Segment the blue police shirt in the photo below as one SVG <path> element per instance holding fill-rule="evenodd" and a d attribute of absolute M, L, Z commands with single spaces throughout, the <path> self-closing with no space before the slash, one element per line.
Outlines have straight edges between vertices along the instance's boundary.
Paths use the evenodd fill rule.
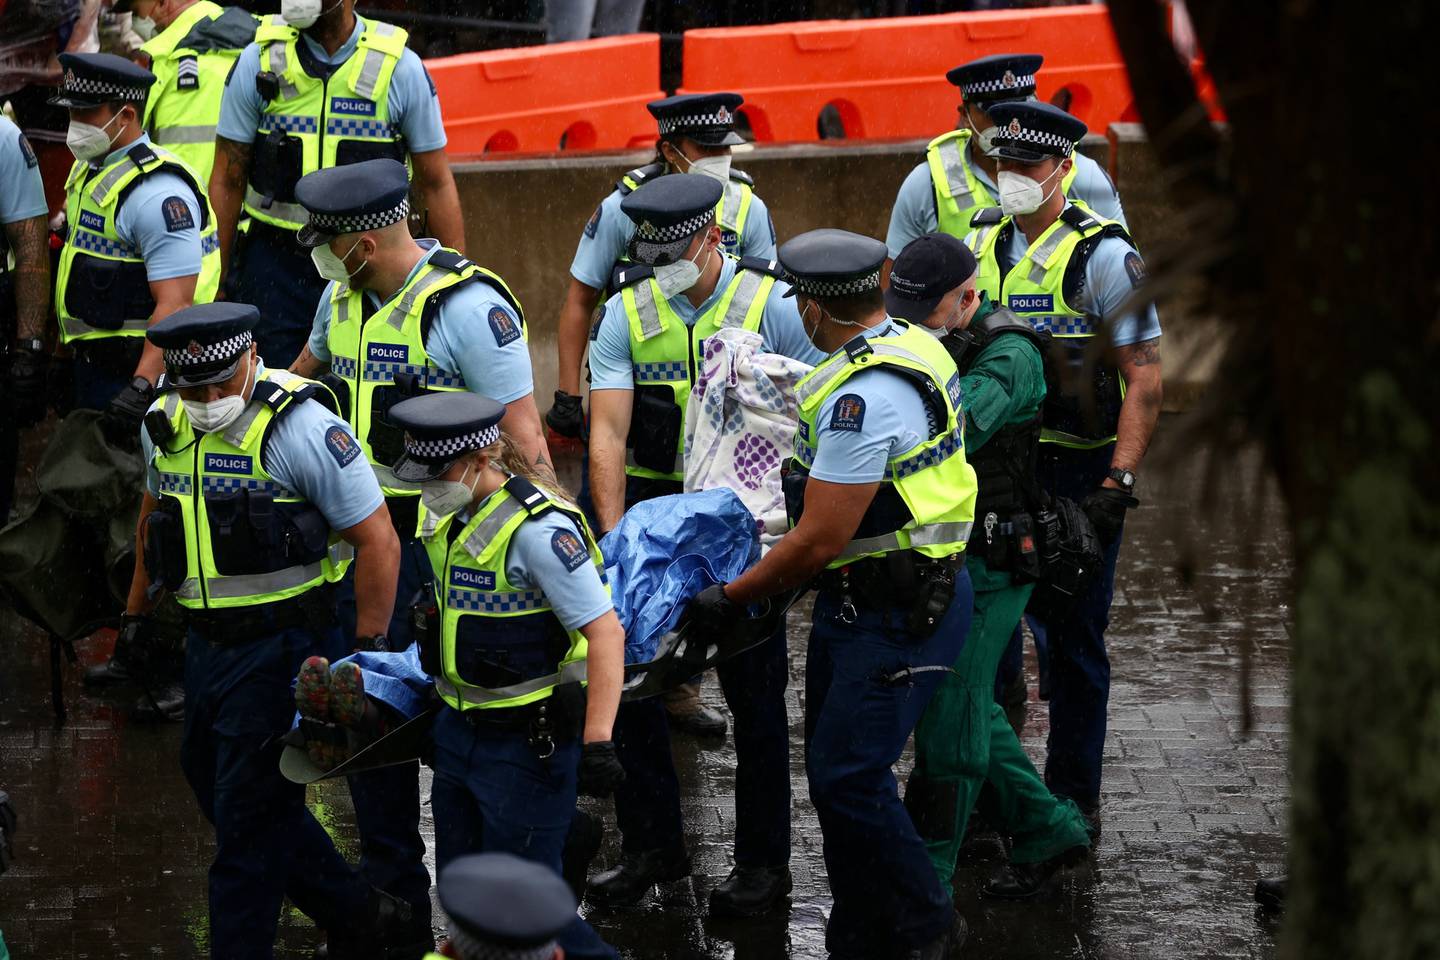
<path fill-rule="evenodd" d="M 911 171 L 901 185 L 892 213 L 886 240 L 890 258 L 895 259 L 906 245 L 918 237 L 938 230 L 938 216 L 933 185 L 928 163 L 922 162 Z M 1068 196 L 1080 199 L 1101 217 L 1127 224 L 1118 194 L 1106 172 L 1091 158 L 1077 151 L 1073 155 L 1077 172 Z M 972 169 L 976 177 L 994 198 L 998 198 L 998 187 L 983 169 L 976 165 Z"/>
<path fill-rule="evenodd" d="M 116 214 L 115 231 L 120 239 L 138 251 L 146 266 L 147 279 L 152 282 L 200 274 L 202 265 L 201 212 L 198 198 L 188 182 L 177 174 L 162 170 L 138 178 Z M 101 164 L 108 165 L 139 143 L 150 143 L 148 135 L 143 135 L 124 148 L 111 152 Z"/>
<path fill-rule="evenodd" d="M 1151 303 L 1142 310 L 1119 314 L 1119 309 L 1145 277 L 1145 270 L 1142 258 L 1129 244 L 1119 237 L 1105 237 L 1100 240 L 1085 266 L 1085 283 L 1070 305 L 1078 310 L 1100 317 L 1108 329 L 1112 346 L 1121 347 L 1160 337 L 1161 329 L 1155 305 Z M 1006 250 L 997 250 L 997 255 L 1003 263 L 1015 264 L 1024 255 L 1030 244 L 1016 224 Z"/>
<path fill-rule="evenodd" d="M 861 484 L 881 481 L 885 475 L 887 463 L 927 439 L 931 433 L 930 415 L 915 384 L 901 375 L 880 367 L 857 371 L 844 384 L 825 399 L 816 415 L 815 456 L 810 475 L 823 481 L 847 484 Z M 865 331 L 866 338 L 882 337 L 896 333 L 894 325 L 888 321 Z"/>
<path fill-rule="evenodd" d="M 363 456 L 336 454 L 324 440 L 331 430 L 342 430 L 349 438 L 348 450 L 359 449 L 350 426 L 328 411 L 319 402 L 305 402 L 287 414 L 275 427 L 262 455 L 262 466 L 280 485 L 301 495 L 321 511 L 332 529 L 339 531 L 353 526 L 366 519 L 384 504 L 384 498 L 368 460 Z M 147 464 L 145 487 L 152 496 L 159 497 L 159 475 L 154 463 L 154 446 L 146 428 L 141 426 L 142 452 Z M 261 363 L 257 368 L 257 376 L 264 372 Z"/>
<path fill-rule="evenodd" d="M 629 324 L 621 293 L 617 293 L 606 302 L 596 329 L 592 330 L 589 358 L 592 389 L 617 389 L 632 390 L 634 385 Z M 778 281 L 773 285 L 765 306 L 759 329 L 762 339 L 762 351 L 783 355 L 814 366 L 826 356 L 818 350 L 807 335 L 793 297 L 784 297 L 789 285 Z M 669 299 L 668 304 L 687 326 L 692 326 L 698 316 L 714 304 L 734 277 L 739 262 L 726 256 L 715 289 L 699 308 L 694 307 L 683 292 Z"/>
<path fill-rule="evenodd" d="M 557 511 L 551 511 L 521 524 L 511 540 L 506 559 L 506 578 L 519 589 L 543 592 L 566 630 L 581 628 L 613 609 L 613 604 L 588 553 L 580 554 L 584 542 L 573 521 Z"/>
<path fill-rule="evenodd" d="M 42 180 L 36 155 L 18 127 L 6 117 L 0 114 L 0 224 L 8 224 L 48 213 Z"/>
<path fill-rule="evenodd" d="M 573 278 L 597 290 L 604 290 L 609 282 L 613 265 L 625 256 L 637 225 L 621 209 L 622 193 L 617 189 L 603 200 L 583 230 L 570 270 Z M 769 260 L 776 258 L 776 239 L 772 221 L 765 204 L 756 193 L 747 216 L 744 231 L 735 248 L 727 251 L 738 257 L 748 256 Z"/>
<path fill-rule="evenodd" d="M 442 149 L 447 143 L 437 95 L 420 58 L 407 47 L 394 69 L 387 95 L 390 122 L 398 126 L 410 154 Z M 242 51 L 226 83 L 217 130 L 218 135 L 235 142 L 250 143 L 255 139 L 264 105 L 253 79 L 261 71 L 260 44 L 252 42 Z M 356 26 L 350 38 L 331 56 L 306 33 L 301 32 L 301 40 L 317 61 L 333 66 L 343 63 L 355 52 L 361 32 L 362 18 L 356 14 Z"/>
<path fill-rule="evenodd" d="M 533 393 L 533 376 L 530 356 L 525 340 L 512 334 L 521 328 L 515 310 L 487 283 L 471 283 L 454 292 L 443 303 L 428 333 L 425 343 L 426 353 L 437 366 L 450 373 L 459 373 L 464 379 L 468 389 L 507 404 Z M 319 360 L 329 363 L 328 329 L 332 313 L 330 298 L 335 285 L 333 281 L 326 286 L 314 316 L 309 344 L 310 352 Z M 438 241 L 429 238 L 416 241 L 427 249 L 405 280 L 407 284 L 440 246 Z M 492 313 L 499 310 L 509 319 L 509 325 L 491 322 Z M 377 309 L 382 303 L 374 293 L 367 290 L 364 294 Z"/>

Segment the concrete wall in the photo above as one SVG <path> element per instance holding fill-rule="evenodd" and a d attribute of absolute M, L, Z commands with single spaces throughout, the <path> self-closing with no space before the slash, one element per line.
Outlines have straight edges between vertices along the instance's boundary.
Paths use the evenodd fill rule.
<path fill-rule="evenodd" d="M 647 151 L 615 154 L 556 155 L 541 158 L 480 160 L 455 164 L 454 169 L 467 226 L 467 254 L 506 278 L 525 306 L 540 407 L 547 410 L 555 381 L 555 328 L 569 280 L 568 270 L 583 223 L 624 172 L 651 159 Z M 754 176 L 758 191 L 770 207 L 780 241 L 817 227 L 838 227 L 884 239 L 896 191 L 907 173 L 923 158 L 925 141 L 852 144 L 831 141 L 812 144 L 764 147 L 736 156 L 736 165 Z M 1144 250 L 1150 238 L 1168 238 L 1164 224 L 1174 220 L 1164 203 L 1162 188 L 1142 136 L 1129 129 L 1116 138 L 1090 137 L 1081 148 L 1116 173 L 1131 224 Z M 1191 353 L 1176 353 L 1169 339 L 1187 323 L 1161 306 L 1167 337 L 1167 379 L 1190 379 Z"/>

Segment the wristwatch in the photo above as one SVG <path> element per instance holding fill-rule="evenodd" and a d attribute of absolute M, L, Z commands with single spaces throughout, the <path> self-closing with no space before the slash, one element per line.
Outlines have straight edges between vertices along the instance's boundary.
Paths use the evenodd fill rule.
<path fill-rule="evenodd" d="M 1131 471 L 1118 468 L 1112 468 L 1108 473 L 1108 478 L 1118 483 L 1126 494 L 1133 494 L 1137 476 Z"/>
<path fill-rule="evenodd" d="M 23 350 L 35 353 L 42 353 L 44 350 L 44 341 L 38 338 L 24 338 L 16 340 L 16 350 Z"/>

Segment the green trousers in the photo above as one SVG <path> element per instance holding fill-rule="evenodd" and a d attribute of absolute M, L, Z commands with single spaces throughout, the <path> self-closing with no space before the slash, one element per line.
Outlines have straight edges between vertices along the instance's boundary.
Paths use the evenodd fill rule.
<path fill-rule="evenodd" d="M 974 610 L 964 650 L 924 711 L 915 732 L 915 766 L 907 786 L 906 804 L 944 886 L 949 887 L 968 820 L 983 786 L 988 779 L 996 796 L 1001 823 L 996 825 L 1012 839 L 1011 861 L 1017 863 L 1040 862 L 1071 848 L 1090 844 L 1084 817 L 1074 802 L 1053 796 L 1030 761 L 1001 708 L 994 701 L 994 683 L 1000 659 L 1028 601 L 1033 585 L 1009 585 L 1008 578 L 988 571 L 982 559 L 967 560 L 975 590 Z"/>

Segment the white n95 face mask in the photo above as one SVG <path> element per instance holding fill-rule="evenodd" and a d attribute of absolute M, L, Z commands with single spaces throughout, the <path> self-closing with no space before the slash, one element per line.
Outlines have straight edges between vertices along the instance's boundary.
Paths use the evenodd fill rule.
<path fill-rule="evenodd" d="M 729 175 L 732 162 L 732 157 L 728 154 L 715 156 L 706 156 L 689 162 L 689 173 L 709 176 L 723 184 L 727 184 L 729 180 Z"/>
<path fill-rule="evenodd" d="M 343 0 L 339 0 L 326 9 L 323 5 L 323 0 L 281 0 L 280 15 L 287 24 L 301 29 L 305 29 L 311 26 L 324 14 L 338 7 Z"/>
<path fill-rule="evenodd" d="M 107 132 L 110 125 L 120 118 L 119 113 L 102 127 L 71 119 L 67 133 L 67 145 L 75 157 L 82 162 L 91 162 L 102 158 L 110 152 L 114 138 Z M 117 137 L 125 129 L 123 125 L 116 133 Z"/>
<path fill-rule="evenodd" d="M 422 502 L 426 510 L 440 517 L 450 516 L 469 506 L 475 497 L 473 487 L 464 481 L 471 471 L 468 464 L 459 481 L 435 480 L 422 482 L 420 486 Z"/>
<path fill-rule="evenodd" d="M 254 367 L 252 363 L 242 390 L 239 394 L 220 398 L 209 402 L 181 400 L 193 428 L 203 433 L 212 433 L 222 430 L 236 420 L 245 409 Z"/>
<path fill-rule="evenodd" d="M 327 242 L 311 249 L 312 261 L 318 273 L 322 278 L 346 285 L 352 277 L 362 269 L 367 261 L 363 261 L 353 271 L 347 269 L 344 262 L 357 247 L 361 241 L 357 237 L 356 241 L 343 257 L 334 254 Z"/>
<path fill-rule="evenodd" d="M 1058 165 L 1049 177 L 1037 182 L 1024 175 L 1010 171 L 999 171 L 997 179 L 997 184 L 1000 194 L 1000 205 L 1003 213 L 1007 215 L 1021 215 L 1033 213 L 1048 200 L 1055 188 L 1045 192 L 1043 185 L 1058 174 L 1063 167 L 1063 163 Z"/>
<path fill-rule="evenodd" d="M 980 151 L 987 156 L 994 156 L 995 149 L 994 143 L 999 127 L 992 126 L 976 133 L 976 144 Z"/>
<path fill-rule="evenodd" d="M 668 299 L 693 287 L 698 282 L 704 267 L 709 264 L 709 248 L 707 244 L 704 249 L 707 254 L 705 264 L 697 264 L 694 258 L 684 259 L 671 264 L 653 267 L 653 276 L 664 298 Z M 696 258 L 701 254 L 697 251 Z"/>
<path fill-rule="evenodd" d="M 157 26 L 154 20 L 149 17 L 132 16 L 130 27 L 142 40 L 147 42 L 153 38 L 157 31 Z"/>

